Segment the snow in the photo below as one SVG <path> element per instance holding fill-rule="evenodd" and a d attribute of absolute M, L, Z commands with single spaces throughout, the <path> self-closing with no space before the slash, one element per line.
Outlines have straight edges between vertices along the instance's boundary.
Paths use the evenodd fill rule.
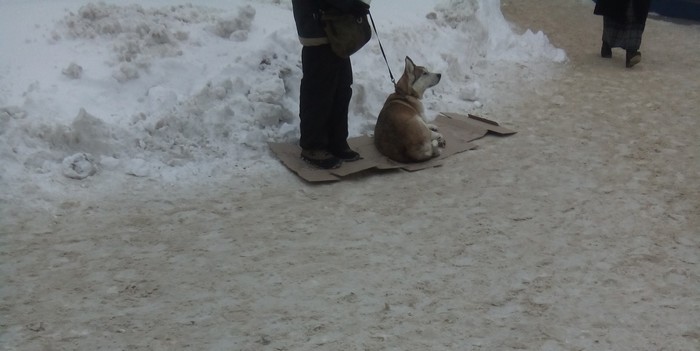
<path fill-rule="evenodd" d="M 298 86 L 301 78 L 300 52 L 289 1 L 206 0 L 192 4 L 163 0 L 142 1 L 137 5 L 118 1 L 90 2 L 79 0 L 0 0 L 0 148 L 2 200 L 5 204 L 55 196 L 59 197 L 75 185 L 67 179 L 108 187 L 135 177 L 145 177 L 156 181 L 181 183 L 234 174 L 253 179 L 263 173 L 282 168 L 266 147 L 268 141 L 296 142 L 298 138 Z M 441 1 L 403 0 L 400 7 L 389 1 L 376 1 L 371 9 L 394 76 L 400 76 L 405 55 L 444 74 L 442 82 L 427 99 L 430 111 L 479 111 L 492 100 L 488 77 L 499 72 L 494 62 L 564 62 L 567 54 L 551 45 L 543 32 L 517 34 L 502 16 L 498 0 L 460 0 Z M 392 90 L 387 68 L 375 39 L 352 58 L 355 80 L 350 112 L 350 136 L 370 134 L 383 100 Z"/>
<path fill-rule="evenodd" d="M 438 110 L 472 113 L 495 120 L 519 132 L 507 138 L 488 137 L 476 143 L 479 149 L 448 158 L 443 166 L 416 172 L 369 172 L 332 184 L 311 185 L 298 178 L 273 157 L 265 142 L 298 140 L 299 48 L 288 1 L 207 0 L 192 5 L 156 0 L 96 4 L 74 0 L 0 0 L 0 289 L 3 350 L 558 350 L 659 350 L 696 350 L 700 339 L 699 267 L 700 189 L 698 94 L 700 27 L 649 18 L 644 35 L 641 64 L 625 69 L 623 51 L 616 48 L 612 60 L 598 56 L 602 23 L 590 0 L 502 0 L 503 19 L 496 1 L 372 1 L 373 13 L 394 74 L 400 74 L 405 56 L 443 73 L 443 81 L 424 96 L 429 118 Z M 352 135 L 371 133 L 377 112 L 392 86 L 376 40 L 353 56 L 355 84 L 350 118 Z M 553 47 L 540 29 L 567 54 Z"/>

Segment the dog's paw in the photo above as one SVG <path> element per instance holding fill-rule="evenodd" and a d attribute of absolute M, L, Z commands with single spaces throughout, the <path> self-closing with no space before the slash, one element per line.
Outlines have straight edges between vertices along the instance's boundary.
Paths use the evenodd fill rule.
<path fill-rule="evenodd" d="M 436 125 L 432 124 L 426 124 L 426 125 L 431 131 L 436 132 L 438 131 L 438 127 Z"/>
<path fill-rule="evenodd" d="M 436 137 L 435 139 L 437 142 L 437 146 L 441 148 L 444 148 L 446 145 L 446 140 L 442 134 L 436 133 Z"/>

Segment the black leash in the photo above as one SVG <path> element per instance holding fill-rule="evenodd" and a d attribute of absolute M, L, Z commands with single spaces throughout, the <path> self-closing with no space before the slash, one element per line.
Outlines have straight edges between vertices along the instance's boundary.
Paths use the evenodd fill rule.
<path fill-rule="evenodd" d="M 391 80 L 391 82 L 395 85 L 397 84 L 396 83 L 389 64 L 384 50 L 380 40 L 379 37 L 376 27 L 375 23 L 371 14 L 372 13 L 368 13 L 369 15 L 370 20 L 379 44 L 381 52 L 383 56 L 388 69 Z"/>

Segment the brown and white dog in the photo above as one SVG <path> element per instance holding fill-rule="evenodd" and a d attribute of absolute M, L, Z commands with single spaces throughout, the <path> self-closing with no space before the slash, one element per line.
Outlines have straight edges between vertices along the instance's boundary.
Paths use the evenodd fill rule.
<path fill-rule="evenodd" d="M 440 80 L 442 74 L 429 72 L 425 67 L 415 65 L 410 58 L 406 56 L 405 63 L 405 70 L 395 87 L 395 92 L 388 97 L 378 117 L 374 133 L 374 139 L 376 147 L 382 154 L 395 161 L 406 163 L 424 161 L 440 155 L 440 148 L 444 148 L 446 144 L 444 137 L 437 131 L 437 127 L 427 123 L 424 113 L 424 108 L 421 100 L 426 89 L 435 86 Z"/>

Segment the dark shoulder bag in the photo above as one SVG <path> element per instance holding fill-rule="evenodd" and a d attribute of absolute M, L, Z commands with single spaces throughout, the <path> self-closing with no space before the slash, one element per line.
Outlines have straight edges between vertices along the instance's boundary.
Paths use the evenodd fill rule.
<path fill-rule="evenodd" d="M 351 14 L 343 13 L 334 9 L 330 9 L 322 12 L 321 18 L 324 23 L 326 33 L 331 48 L 335 54 L 341 57 L 346 58 L 350 56 L 362 48 L 371 38 L 372 33 L 370 25 L 368 21 L 367 15 L 358 16 Z"/>

